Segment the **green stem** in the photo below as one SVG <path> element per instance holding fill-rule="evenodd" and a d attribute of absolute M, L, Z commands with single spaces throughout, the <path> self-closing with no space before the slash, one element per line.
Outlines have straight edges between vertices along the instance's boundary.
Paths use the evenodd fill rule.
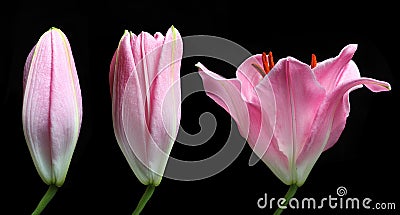
<path fill-rule="evenodd" d="M 285 202 L 282 206 L 287 206 L 287 205 L 289 201 L 295 194 L 298 188 L 299 187 L 295 184 L 291 184 L 293 185 L 290 185 L 289 189 L 284 197 L 286 201 Z M 282 213 L 283 209 L 281 207 L 277 207 L 279 208 L 274 212 L 274 215 L 280 215 Z"/>
<path fill-rule="evenodd" d="M 151 197 L 155 189 L 155 186 L 153 185 L 148 185 L 145 192 L 141 198 L 136 208 L 132 214 L 133 215 L 139 215 L 145 206 L 148 201 Z"/>
<path fill-rule="evenodd" d="M 35 210 L 33 211 L 32 215 L 40 215 L 43 210 L 44 210 L 48 203 L 49 203 L 56 193 L 58 189 L 59 188 L 55 185 L 50 185 L 47 191 L 43 197 L 42 198 Z"/>

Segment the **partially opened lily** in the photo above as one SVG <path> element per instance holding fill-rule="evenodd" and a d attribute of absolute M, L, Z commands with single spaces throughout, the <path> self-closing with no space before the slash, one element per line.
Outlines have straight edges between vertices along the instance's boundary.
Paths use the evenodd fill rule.
<path fill-rule="evenodd" d="M 390 91 L 390 84 L 382 81 L 361 77 L 358 69 L 352 58 L 357 48 L 356 44 L 350 44 L 342 49 L 338 56 L 318 63 L 316 57 L 312 55 L 311 66 L 291 57 L 280 59 L 275 65 L 272 57 L 272 53 L 253 56 L 249 58 L 237 69 L 237 79 L 225 79 L 210 71 L 202 65 L 198 64 L 204 87 L 208 95 L 229 112 L 236 121 L 239 127 L 243 124 L 249 126 L 248 136 L 244 136 L 253 150 L 282 182 L 291 186 L 289 193 L 294 194 L 295 190 L 304 183 L 316 161 L 323 151 L 328 149 L 336 143 L 345 126 L 346 120 L 350 112 L 349 93 L 353 90 L 359 88 L 364 85 L 373 92 Z M 262 108 L 242 109 L 233 106 L 244 103 L 248 106 Z M 251 123 L 241 121 L 246 114 L 251 116 Z M 231 88 L 231 92 L 225 91 Z M 234 105 L 229 107 L 225 104 Z M 242 92 L 239 95 L 236 91 Z"/>
<path fill-rule="evenodd" d="M 54 195 L 58 187 L 62 186 L 65 180 L 70 163 L 79 135 L 82 118 L 82 100 L 79 82 L 70 45 L 66 36 L 60 29 L 52 28 L 44 33 L 28 55 L 24 69 L 23 86 L 24 93 L 23 100 L 23 108 L 22 115 L 23 129 L 28 147 L 36 168 L 43 181 L 50 186 L 48 191 L 33 214 L 39 214 Z"/>
<path fill-rule="evenodd" d="M 155 187 L 160 184 L 172 146 L 177 135 L 180 122 L 181 91 L 180 84 L 180 68 L 183 51 L 183 44 L 178 30 L 172 26 L 164 37 L 161 33 L 157 33 L 153 36 L 146 32 L 142 32 L 138 36 L 127 31 L 123 34 L 110 66 L 109 81 L 112 100 L 112 114 L 116 139 L 131 168 L 140 182 L 149 186 L 134 213 L 139 213 L 150 197 Z"/>

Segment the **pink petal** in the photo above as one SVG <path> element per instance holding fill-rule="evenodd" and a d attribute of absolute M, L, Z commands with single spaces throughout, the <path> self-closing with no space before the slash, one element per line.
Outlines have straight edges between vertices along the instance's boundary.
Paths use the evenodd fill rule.
<path fill-rule="evenodd" d="M 326 150 L 333 146 L 336 143 L 345 127 L 347 117 L 348 117 L 350 109 L 349 94 L 352 91 L 361 87 L 363 86 L 361 85 L 357 85 L 348 90 L 343 96 L 343 99 L 339 101 L 338 107 L 337 107 L 333 121 L 332 130 L 331 134 L 326 145 L 324 150 Z M 351 61 L 342 69 L 345 70 L 352 70 L 343 72 L 343 74 L 358 74 L 358 77 L 352 77 L 348 79 L 351 80 L 355 80 L 356 78 L 360 78 L 358 69 L 356 65 L 353 61 Z"/>
<path fill-rule="evenodd" d="M 254 102 L 248 104 L 248 108 L 250 116 L 251 124 L 249 136 L 247 140 L 250 146 L 258 157 L 258 158 L 262 158 L 266 152 L 272 139 L 275 130 L 276 122 L 276 106 L 275 95 L 272 84 L 271 85 L 270 81 L 267 75 L 255 88 L 252 100 Z M 255 160 L 251 157 L 249 161 L 250 166 L 255 164 Z"/>
<path fill-rule="evenodd" d="M 141 92 L 144 96 L 146 108 L 145 107 L 145 112 L 147 123 L 149 123 L 150 113 L 150 100 L 151 102 L 150 93 L 150 86 L 154 79 L 157 75 L 158 71 L 157 71 L 159 63 L 161 52 L 161 47 L 164 41 L 163 34 L 157 33 L 153 36 L 146 32 L 141 32 L 137 37 L 135 41 L 132 41 L 132 51 L 136 67 L 136 71 L 141 88 Z"/>
<path fill-rule="evenodd" d="M 349 81 L 340 85 L 331 93 L 328 96 L 318 111 L 312 130 L 310 138 L 308 142 L 304 147 L 296 162 L 297 162 L 297 169 L 298 179 L 297 183 L 300 187 L 304 183 L 312 168 L 322 152 L 326 147 L 330 136 L 338 137 L 342 131 L 342 129 L 336 129 L 333 127 L 335 119 L 340 121 L 338 122 L 345 122 L 345 119 L 337 119 L 334 117 L 346 117 L 341 106 L 343 105 L 343 100 L 348 98 L 344 97 L 348 91 L 361 84 L 363 84 L 373 92 L 387 91 L 391 89 L 388 83 L 368 78 L 360 78 L 358 79 Z M 342 111 L 336 114 L 337 110 Z M 338 134 L 333 132 L 340 132 Z"/>
<path fill-rule="evenodd" d="M 36 49 L 36 45 L 35 45 L 30 52 L 27 58 L 24 66 L 23 81 L 23 93 L 24 93 L 26 85 L 27 80 L 29 73 L 32 60 L 34 53 Z"/>
<path fill-rule="evenodd" d="M 50 112 L 52 151 L 53 173 L 56 178 L 56 185 L 62 185 L 64 181 L 71 158 L 76 144 L 80 129 L 82 117 L 82 100 L 77 73 L 69 42 L 65 35 L 60 30 L 52 31 L 53 61 L 53 68 L 51 90 L 51 101 Z"/>
<path fill-rule="evenodd" d="M 326 150 L 330 148 L 336 143 L 345 127 L 347 116 L 348 118 L 350 110 L 349 93 L 354 90 L 362 87 L 362 85 L 356 85 L 351 88 L 343 95 L 343 99 L 340 100 L 336 110 L 335 113 L 333 121 L 331 134 L 325 147 L 324 150 Z M 375 84 L 368 83 L 368 82 L 364 83 L 371 91 L 375 92 L 386 91 L 390 90 L 390 84 L 383 82 L 375 80 L 373 80 Z M 350 64 L 349 63 L 349 67 L 356 67 L 354 62 Z M 357 80 L 353 80 L 351 82 L 355 81 Z M 345 84 L 347 83 L 342 83 Z"/>
<path fill-rule="evenodd" d="M 152 176 L 149 170 L 150 166 L 149 165 L 150 160 L 148 146 L 152 140 L 146 119 L 145 110 L 145 100 L 142 96 L 138 75 L 136 71 L 134 71 L 129 78 L 123 95 L 122 96 L 122 110 L 120 120 L 122 120 L 122 125 L 126 139 L 122 139 L 123 141 L 119 143 L 126 157 L 132 160 L 128 160 L 135 174 L 142 183 L 146 185 L 151 183 Z"/>
<path fill-rule="evenodd" d="M 203 86 L 205 90 L 207 95 L 211 98 L 219 105 L 227 111 L 236 122 L 242 137 L 246 139 L 248 138 L 250 126 L 250 113 L 247 106 L 246 102 L 242 99 L 240 86 L 240 82 L 236 79 L 226 79 L 212 72 L 200 63 L 195 64 L 199 69 L 199 73 L 201 77 L 203 82 Z M 260 132 L 254 132 L 258 134 Z"/>
<path fill-rule="evenodd" d="M 111 97 L 113 96 L 114 80 L 115 70 L 116 58 L 118 50 L 118 48 L 114 53 L 114 54 L 111 61 L 110 66 L 109 79 L 110 93 Z"/>
<path fill-rule="evenodd" d="M 144 102 L 140 84 L 136 82 L 137 78 L 135 63 L 133 56 L 131 44 L 135 41 L 136 36 L 126 31 L 125 32 L 121 39 L 110 66 L 110 87 L 112 98 L 112 113 L 114 128 L 114 132 L 118 143 L 131 168 L 133 169 L 135 174 L 140 181 L 147 184 L 148 178 L 147 169 L 143 163 L 148 158 L 144 157 L 138 159 L 128 139 L 126 132 L 131 132 L 125 129 L 123 119 L 132 117 L 133 111 L 143 111 L 143 109 L 137 108 L 127 102 L 125 112 L 127 116 L 123 116 L 124 98 L 125 91 L 129 80 L 132 86 L 129 87 L 130 91 L 129 94 L 132 98 L 137 100 L 136 103 L 140 103 L 143 107 Z M 141 149 L 145 152 L 145 142 L 140 142 Z M 133 104 L 133 101 L 129 102 Z M 130 109 L 134 110 L 130 111 Z"/>
<path fill-rule="evenodd" d="M 328 93 L 335 89 L 341 83 L 359 78 L 360 76 L 358 69 L 357 70 L 349 69 L 345 69 L 350 62 L 354 54 L 357 49 L 357 44 L 350 44 L 343 48 L 337 57 L 326 60 L 318 63 L 316 67 L 313 70 L 318 81 L 325 89 Z"/>
<path fill-rule="evenodd" d="M 159 184 L 163 175 L 170 152 L 177 135 L 179 127 L 181 115 L 180 105 L 181 101 L 180 73 L 181 61 L 183 53 L 183 44 L 182 39 L 177 29 L 171 27 L 167 32 L 162 46 L 154 49 L 153 53 L 159 53 L 159 58 L 157 58 L 158 65 L 154 64 L 157 68 L 155 69 L 150 88 L 150 121 L 149 125 L 153 140 L 155 144 L 148 145 L 149 155 L 151 160 L 150 167 L 154 174 L 153 182 L 156 186 Z M 146 60 L 149 64 L 152 59 L 152 54 Z"/>
<path fill-rule="evenodd" d="M 131 45 L 132 41 L 134 41 L 134 37 L 126 30 L 119 43 L 118 48 L 115 52 L 112 59 L 110 66 L 109 80 L 111 95 L 113 96 L 115 90 L 115 99 L 121 98 L 120 95 L 122 95 L 125 89 L 126 84 L 130 75 L 135 69 L 135 61 L 133 57 Z"/>
<path fill-rule="evenodd" d="M 290 168 L 289 167 L 289 160 L 287 156 L 280 150 L 276 138 L 273 138 L 266 152 L 262 157 L 262 159 L 264 162 L 279 179 L 284 183 L 290 186 L 293 182 L 293 175 Z"/>
<path fill-rule="evenodd" d="M 218 75 L 210 71 L 201 64 L 199 63 L 195 66 L 199 67 L 199 73 L 202 78 L 204 88 L 208 96 L 228 112 L 236 122 L 242 137 L 246 139 L 250 146 L 258 157 L 262 158 L 269 146 L 271 140 L 273 136 L 273 132 L 275 123 L 275 110 L 274 93 L 268 79 L 262 80 L 255 90 L 251 89 L 254 93 L 253 98 L 254 103 L 247 103 L 243 97 L 241 87 L 241 83 L 236 79 L 225 79 Z M 254 163 L 251 158 L 250 165 Z"/>
<path fill-rule="evenodd" d="M 252 64 L 261 65 L 262 65 L 261 55 L 260 54 L 249 57 L 238 67 L 238 69 L 236 73 L 237 77 L 241 84 L 241 91 L 242 95 L 246 101 L 253 103 L 257 104 L 258 105 L 259 100 L 257 97 L 255 90 L 256 86 L 260 83 L 261 80 L 263 80 L 263 76 L 256 70 Z"/>
<path fill-rule="evenodd" d="M 39 174 L 45 183 L 49 184 L 53 183 L 52 172 L 51 142 L 49 121 L 50 113 L 49 109 L 50 105 L 50 92 L 52 68 L 51 67 L 52 62 L 51 31 L 47 31 L 40 39 L 35 47 L 33 54 L 30 53 L 26 62 L 24 74 L 26 82 L 24 89 L 23 109 L 22 113 L 23 121 L 23 128 L 26 140 L 34 163 Z"/>
<path fill-rule="evenodd" d="M 114 126 L 117 137 L 124 133 L 122 131 L 123 128 L 121 119 L 122 107 L 122 101 L 127 82 L 131 74 L 135 69 L 135 63 L 131 49 L 131 38 L 129 32 L 126 31 L 120 41 L 118 48 L 114 54 L 114 56 L 110 66 L 110 73 L 109 75 L 110 87 L 112 98 L 112 107 Z"/>
<path fill-rule="evenodd" d="M 309 66 L 293 58 L 289 57 L 284 59 L 279 60 L 269 73 L 268 78 L 272 86 L 275 96 L 277 110 L 276 113 L 276 123 L 275 136 L 280 151 L 288 157 L 290 162 L 297 157 L 298 153 L 307 141 L 311 131 L 311 127 L 317 111 L 325 96 L 325 91 L 316 80 L 314 75 Z"/>

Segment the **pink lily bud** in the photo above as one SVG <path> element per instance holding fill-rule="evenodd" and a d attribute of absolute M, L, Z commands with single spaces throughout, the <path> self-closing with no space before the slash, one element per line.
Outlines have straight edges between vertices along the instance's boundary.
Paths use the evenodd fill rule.
<path fill-rule="evenodd" d="M 252 56 L 240 65 L 237 71 L 237 78 L 231 79 L 226 79 L 210 71 L 201 64 L 197 64 L 207 95 L 227 111 L 237 123 L 242 136 L 246 138 L 248 143 L 255 153 L 272 171 L 284 184 L 302 186 L 321 153 L 334 145 L 337 141 L 343 130 L 350 111 L 349 94 L 352 90 L 365 86 L 373 92 L 387 91 L 391 89 L 389 83 L 369 78 L 361 77 L 358 68 L 352 58 L 357 48 L 356 44 L 350 44 L 342 49 L 338 56 L 317 63 L 316 56 L 312 55 L 311 66 L 291 57 L 281 59 L 274 65 L 272 53 Z"/>
<path fill-rule="evenodd" d="M 52 28 L 44 33 L 28 55 L 24 69 L 23 84 L 23 103 L 22 118 L 24 135 L 31 155 L 36 168 L 40 176 L 45 183 L 49 185 L 55 185 L 59 187 L 64 183 L 73 153 L 76 145 L 80 130 L 82 118 L 82 101 L 78 77 L 73 58 L 70 45 L 67 38 L 63 32 L 56 28 Z"/>
<path fill-rule="evenodd" d="M 180 83 L 180 68 L 183 51 L 182 39 L 177 29 L 172 26 L 164 37 L 161 33 L 157 33 L 153 36 L 146 32 L 141 32 L 138 36 L 126 30 L 121 39 L 110 66 L 109 81 L 112 100 L 112 114 L 115 136 L 120 147 L 131 168 L 141 183 L 156 186 L 160 184 L 170 152 L 178 132 L 180 121 L 181 92 Z"/>

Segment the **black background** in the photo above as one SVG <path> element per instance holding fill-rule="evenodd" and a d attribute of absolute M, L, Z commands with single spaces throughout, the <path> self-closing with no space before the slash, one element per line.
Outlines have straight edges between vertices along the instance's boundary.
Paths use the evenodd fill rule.
<path fill-rule="evenodd" d="M 304 185 L 298 190 L 297 197 L 323 198 L 329 195 L 336 196 L 336 188 L 344 185 L 348 191 L 347 197 L 370 198 L 375 202 L 394 202 L 400 207 L 397 171 L 399 163 L 398 144 L 399 129 L 398 122 L 399 99 L 397 61 L 399 50 L 398 36 L 396 32 L 398 15 L 393 5 L 382 1 L 369 4 L 329 3 L 325 5 L 286 2 L 264 3 L 220 1 L 172 2 L 135 1 L 123 2 L 112 1 L 89 4 L 78 1 L 44 3 L 36 2 L 11 2 L 9 6 L 1 6 L 0 80 L 1 128 L 1 173 L 0 194 L 2 198 L 0 205 L 1 214 L 31 214 L 47 188 L 36 172 L 24 139 L 21 116 L 22 108 L 22 74 L 26 57 L 41 35 L 51 27 L 61 28 L 70 41 L 79 77 L 83 100 L 83 120 L 80 135 L 65 183 L 42 214 L 131 214 L 145 189 L 132 172 L 119 149 L 113 133 L 108 78 L 109 64 L 125 28 L 137 34 L 144 30 L 152 34 L 158 31 L 164 34 L 171 25 L 175 26 L 183 36 L 198 35 L 212 35 L 228 39 L 239 44 L 254 54 L 272 50 L 276 59 L 291 56 L 308 63 L 312 52 L 321 60 L 336 56 L 345 45 L 356 42 L 359 46 L 354 58 L 363 76 L 390 82 L 393 91 L 374 94 L 365 87 L 352 92 L 350 98 L 351 110 L 346 127 L 337 144 L 322 154 Z M 217 213 L 272 214 L 272 210 L 257 208 L 257 200 L 266 193 L 271 197 L 279 198 L 284 195 L 288 187 L 278 180 L 262 162 L 249 168 L 250 148 L 246 145 L 240 155 L 230 166 L 214 176 L 199 181 L 181 181 L 164 178 L 142 214 L 156 214 L 162 212 L 170 214 L 213 214 Z M 191 134 L 199 132 L 198 117 L 205 112 L 211 112 L 216 118 L 218 125 L 216 132 L 208 142 L 200 146 L 190 147 L 175 143 L 170 156 L 185 160 L 197 160 L 206 158 L 218 152 L 224 145 L 230 130 L 230 116 L 203 93 L 195 93 L 182 102 L 182 127 Z M 194 57 L 182 60 L 181 76 L 197 71 L 194 64 L 200 61 L 210 69 L 226 77 L 234 77 L 235 69 L 232 65 L 205 57 Z M 345 213 L 354 214 L 395 214 L 395 211 L 329 209 L 323 211 L 332 214 Z M 323 210 L 288 210 L 283 214 L 321 214 Z"/>

